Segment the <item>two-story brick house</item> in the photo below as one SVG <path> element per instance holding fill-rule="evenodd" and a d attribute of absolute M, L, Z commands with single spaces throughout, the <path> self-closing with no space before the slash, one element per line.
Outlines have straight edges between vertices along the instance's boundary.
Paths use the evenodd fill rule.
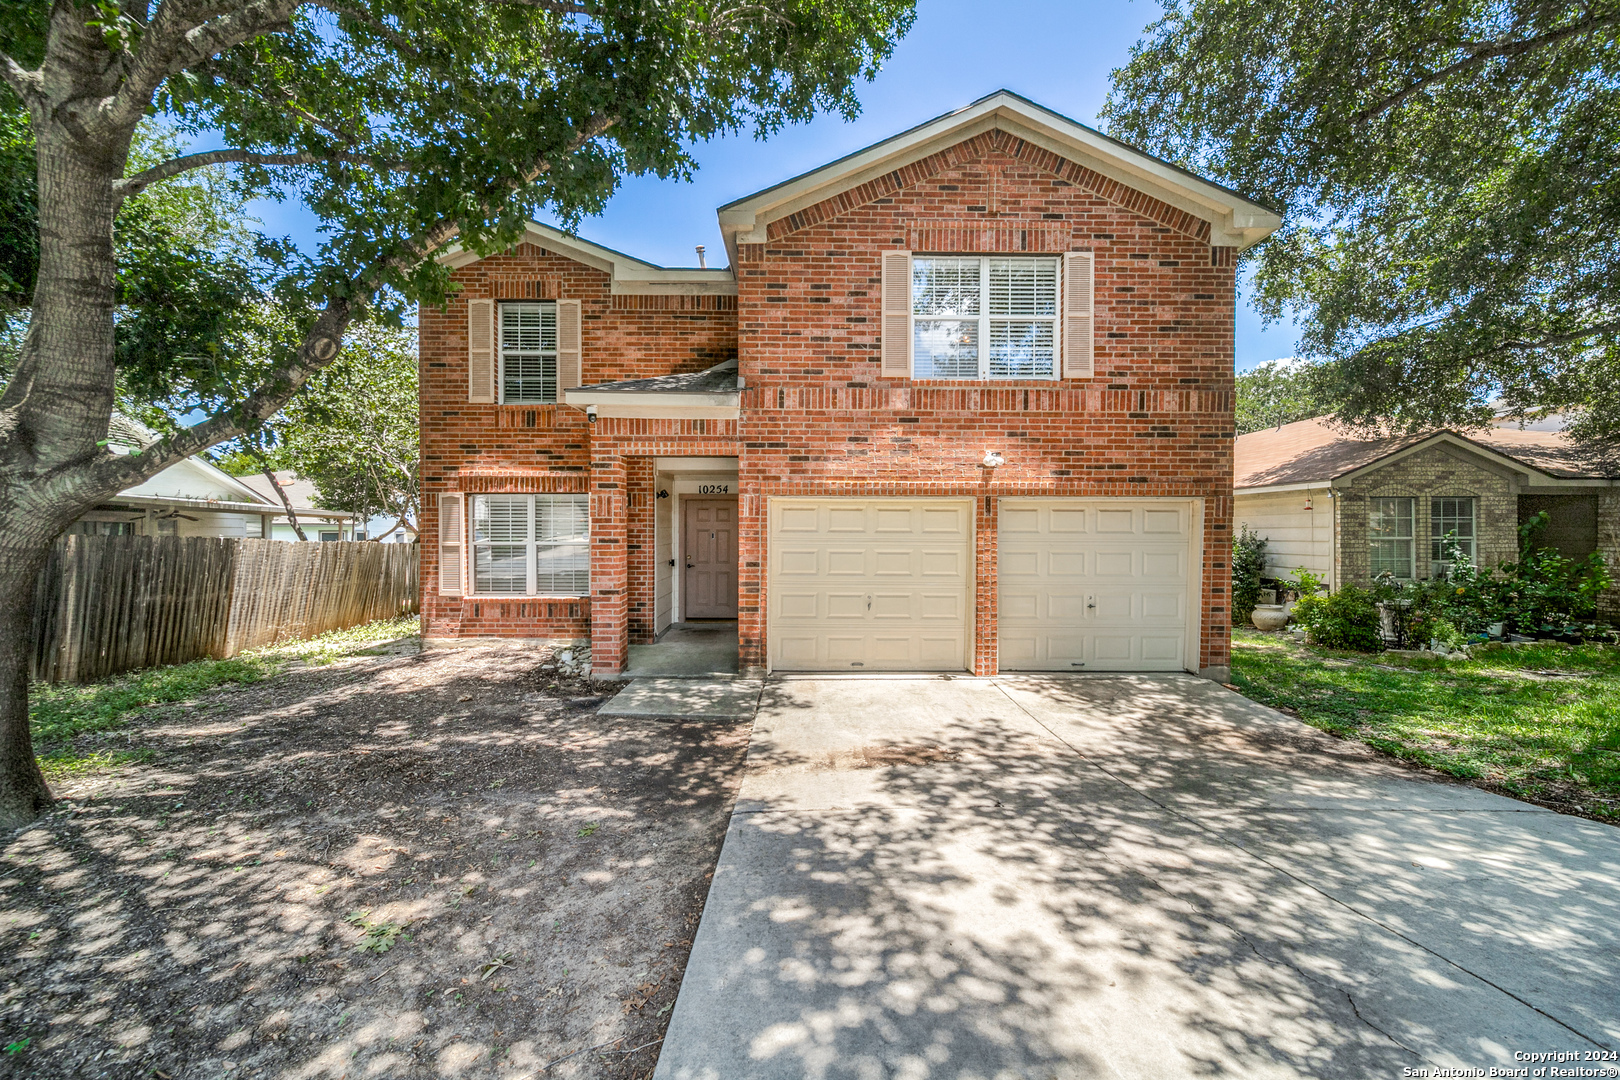
<path fill-rule="evenodd" d="M 1004 91 L 829 165 L 719 209 L 729 268 L 665 270 L 539 225 L 510 254 L 447 257 L 461 290 L 449 305 L 421 310 L 424 622 L 428 637 L 589 638 L 595 673 L 622 672 L 629 648 L 684 620 L 736 618 L 743 671 L 1191 670 L 1224 679 L 1229 657 L 1228 570 L 1232 518 L 1235 256 L 1280 224 L 1272 211 Z"/>

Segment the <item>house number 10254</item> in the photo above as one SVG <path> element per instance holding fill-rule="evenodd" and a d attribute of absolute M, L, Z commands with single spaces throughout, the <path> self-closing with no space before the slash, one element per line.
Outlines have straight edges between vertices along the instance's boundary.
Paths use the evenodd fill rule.
<path fill-rule="evenodd" d="M 698 486 L 698 493 L 704 495 L 716 495 L 729 493 L 729 484 L 707 484 Z"/>

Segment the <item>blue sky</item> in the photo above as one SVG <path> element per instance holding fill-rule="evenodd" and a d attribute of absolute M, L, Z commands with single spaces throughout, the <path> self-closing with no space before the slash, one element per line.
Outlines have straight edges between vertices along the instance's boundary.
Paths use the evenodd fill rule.
<path fill-rule="evenodd" d="M 862 115 L 852 124 L 832 116 L 783 131 L 762 143 L 746 135 L 697 146 L 700 167 L 691 184 L 632 178 L 626 182 L 600 218 L 585 220 L 579 232 L 589 239 L 662 265 L 694 265 L 694 245 L 706 244 L 712 265 L 724 265 L 725 255 L 714 212 L 718 206 L 818 166 L 1004 87 L 1079 121 L 1093 124 L 1106 96 L 1111 70 L 1123 64 L 1144 27 L 1159 15 L 1158 4 L 1136 0 L 1085 3 L 1060 0 L 1002 0 L 994 5 L 964 0 L 919 0 L 916 23 L 876 80 L 861 89 Z M 1239 371 L 1294 353 L 1296 335 L 1291 324 L 1265 327 L 1240 296 L 1235 358 Z M 253 209 L 272 233 L 285 234 L 312 248 L 316 238 L 311 217 L 294 204 L 260 203 Z"/>

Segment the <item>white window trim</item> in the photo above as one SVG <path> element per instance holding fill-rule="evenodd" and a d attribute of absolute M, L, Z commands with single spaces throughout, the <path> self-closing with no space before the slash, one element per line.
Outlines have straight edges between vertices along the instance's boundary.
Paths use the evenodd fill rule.
<path fill-rule="evenodd" d="M 480 592 L 477 585 L 477 551 L 496 545 L 494 541 L 477 540 L 477 501 L 491 497 L 491 494 L 468 494 L 465 512 L 468 556 L 467 567 L 467 591 L 469 596 L 494 599 L 563 599 L 576 600 L 590 597 L 590 579 L 589 495 L 576 493 L 557 493 L 540 496 L 511 493 L 493 493 L 494 497 L 527 499 L 529 506 L 525 539 L 521 542 L 525 548 L 525 593 Z M 585 549 L 587 557 L 587 582 L 582 592 L 542 593 L 537 591 L 538 565 L 538 552 L 541 547 L 577 547 Z M 543 498 L 576 498 L 585 504 L 587 512 L 587 531 L 584 539 L 579 541 L 538 541 L 535 536 L 537 524 L 536 499 Z"/>
<path fill-rule="evenodd" d="M 496 400 L 499 404 L 528 405 L 553 405 L 561 402 L 560 342 L 557 338 L 558 315 L 556 300 L 499 301 L 495 307 L 494 329 L 497 358 L 496 367 Z M 506 396 L 505 373 L 507 354 L 504 331 L 504 314 L 507 309 L 523 306 L 551 307 L 554 329 L 554 348 L 548 351 L 552 361 L 554 398 L 550 401 L 533 399 L 514 399 L 509 401 Z M 538 354 L 544 361 L 547 351 L 541 350 Z"/>
<path fill-rule="evenodd" d="M 1416 580 L 1418 575 L 1417 554 L 1418 499 L 1412 496 L 1371 496 L 1370 502 L 1402 500 L 1411 505 L 1410 524 L 1410 535 L 1406 537 L 1385 537 L 1373 535 L 1371 522 L 1372 508 L 1368 507 L 1368 520 L 1367 547 L 1369 576 L 1375 576 L 1386 571 L 1374 568 L 1372 551 L 1374 543 L 1403 543 L 1407 544 L 1409 573 L 1405 576 L 1395 575 L 1395 580 L 1408 581 Z"/>
<path fill-rule="evenodd" d="M 1435 550 L 1446 535 L 1447 530 L 1438 529 L 1433 504 L 1438 501 L 1467 502 L 1469 509 L 1470 536 L 1466 538 L 1458 537 L 1459 546 L 1463 546 L 1470 561 L 1477 565 L 1478 517 L 1478 499 L 1473 496 L 1431 496 L 1429 500 L 1430 508 L 1430 543 L 1431 563 L 1444 562 L 1443 555 L 1436 555 Z"/>
<path fill-rule="evenodd" d="M 912 270 L 907 284 L 908 294 L 907 346 L 910 357 L 911 379 L 921 381 L 936 381 L 954 383 L 990 382 L 999 383 L 1034 381 L 1049 382 L 1061 381 L 1063 361 L 1063 258 L 1059 254 L 995 253 L 977 256 L 969 254 L 915 252 L 910 255 Z M 980 261 L 979 315 L 975 317 L 940 315 L 918 315 L 915 310 L 915 264 L 917 260 L 946 259 L 967 261 L 976 258 Z M 1054 310 L 1050 316 L 995 316 L 990 313 L 990 262 L 994 259 L 1031 260 L 1045 259 L 1054 263 Z M 916 320 L 978 321 L 978 374 L 974 377 L 941 376 L 931 373 L 923 377 L 917 374 Z M 1026 321 L 1049 322 L 1052 327 L 1052 372 L 1048 375 L 993 375 L 990 371 L 990 324 L 993 318 L 998 321 Z"/>

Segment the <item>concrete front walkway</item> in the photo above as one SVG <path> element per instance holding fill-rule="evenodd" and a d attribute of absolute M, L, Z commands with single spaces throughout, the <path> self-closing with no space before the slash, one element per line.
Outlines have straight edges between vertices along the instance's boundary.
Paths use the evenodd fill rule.
<path fill-rule="evenodd" d="M 1405 1068 L 1515 1066 L 1514 1053 L 1620 1049 L 1620 830 L 1420 776 L 1193 677 L 1093 676 L 1007 679 L 781 680 L 766 683 L 749 752 L 749 765 L 655 1075 L 660 1080 L 740 1080 L 744 1078 L 1399 1077 Z"/>

